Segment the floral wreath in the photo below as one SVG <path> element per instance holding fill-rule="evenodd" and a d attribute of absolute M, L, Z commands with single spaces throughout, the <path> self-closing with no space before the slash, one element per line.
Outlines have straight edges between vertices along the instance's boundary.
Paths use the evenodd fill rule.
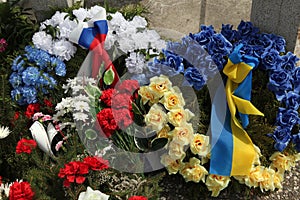
<path fill-rule="evenodd" d="M 180 173 L 187 181 L 204 182 L 214 197 L 218 196 L 221 190 L 227 187 L 232 176 L 242 184 L 252 187 L 260 187 L 261 191 L 273 191 L 277 188 L 282 188 L 281 184 L 284 179 L 284 172 L 294 166 L 299 159 L 300 141 L 299 125 L 300 121 L 298 114 L 300 97 L 299 92 L 300 79 L 296 63 L 299 59 L 290 52 L 285 52 L 285 38 L 271 34 L 262 33 L 249 22 L 242 21 L 235 31 L 231 25 L 223 25 L 220 33 L 216 33 L 212 26 L 201 26 L 201 32 L 183 37 L 182 42 L 169 42 L 164 50 L 163 42 L 156 32 L 146 29 L 147 22 L 142 17 L 136 17 L 131 21 L 125 21 L 120 13 L 109 14 L 112 18 L 109 22 L 109 29 L 104 48 L 109 49 L 114 45 L 129 55 L 126 61 L 126 68 L 141 85 L 147 85 L 139 88 L 138 94 L 144 104 L 149 103 L 149 111 L 144 117 L 145 123 L 158 133 L 156 138 L 167 138 L 161 140 L 168 152 L 161 157 L 161 162 L 167 169 L 170 174 Z M 67 14 L 58 12 L 50 19 L 41 24 L 40 31 L 33 36 L 33 43 L 36 49 L 28 47 L 22 61 L 19 56 L 14 62 L 12 68 L 15 72 L 10 76 L 10 82 L 13 87 L 12 98 L 22 105 L 38 102 L 37 90 L 40 86 L 47 88 L 41 90 L 45 94 L 56 85 L 56 80 L 43 70 L 50 65 L 56 76 L 65 76 L 65 67 L 62 61 L 68 61 L 75 54 L 76 48 L 69 40 L 72 31 L 85 21 L 94 20 L 103 9 L 99 5 L 87 10 L 82 8 L 72 11 L 77 20 L 72 20 Z M 183 84 L 193 87 L 197 91 L 203 91 L 206 86 L 219 72 L 226 82 L 223 86 L 225 96 L 217 96 L 212 101 L 212 108 L 221 100 L 227 102 L 224 115 L 223 128 L 215 139 L 202 133 L 195 133 L 187 123 L 192 118 L 194 114 L 183 108 L 184 100 L 177 89 L 171 89 L 171 83 L 168 78 L 182 73 L 185 80 Z M 267 85 L 268 90 L 274 93 L 279 105 L 273 133 L 265 133 L 274 140 L 274 147 L 277 151 L 269 158 L 272 163 L 268 166 L 262 165 L 260 159 L 262 155 L 259 147 L 254 145 L 251 139 L 245 130 L 249 123 L 248 114 L 264 115 L 251 104 L 252 81 L 255 77 L 255 70 L 263 74 L 269 81 Z M 114 81 L 117 76 L 116 71 L 111 72 L 109 67 L 101 75 L 106 86 L 113 86 Z M 109 89 L 100 91 L 92 86 L 80 87 L 85 91 L 87 95 L 96 92 L 101 101 L 105 101 L 105 95 Z M 143 49 L 153 49 L 163 52 L 151 62 L 147 63 L 146 57 L 152 53 L 139 51 Z M 238 147 L 245 147 L 249 152 L 242 163 L 236 162 L 237 156 L 242 154 L 238 150 L 234 151 L 234 144 Z M 225 150 L 232 159 L 222 161 L 227 171 L 220 171 L 220 155 L 216 153 Z M 177 96 L 172 101 L 182 105 L 172 108 L 167 103 L 168 94 Z M 65 115 L 63 107 L 68 104 L 61 104 L 57 110 L 62 112 L 56 115 L 56 119 Z M 59 29 L 59 34 L 54 37 L 46 33 L 53 28 Z M 165 83 L 167 90 L 155 91 L 157 85 L 162 86 L 161 82 Z M 84 122 L 88 116 L 77 114 L 75 121 L 80 120 Z M 133 113 L 126 113 L 127 118 L 133 120 L 136 113 L 132 107 Z M 38 67 L 26 67 L 24 62 L 34 62 Z M 91 99 L 78 93 L 82 100 L 90 103 Z M 223 150 L 218 144 L 219 138 L 227 146 Z M 241 144 L 238 134 L 243 135 L 242 141 L 246 140 L 248 145 Z M 105 109 L 100 109 L 96 118 L 101 118 Z M 185 147 L 189 147 L 192 156 L 186 156 Z M 221 113 L 216 111 L 210 112 L 211 118 Z M 166 123 L 172 124 L 171 135 Z M 126 128 L 131 123 L 123 121 L 121 121 Z M 153 122 L 158 116 L 162 120 L 158 123 Z M 106 136 L 114 134 L 103 129 Z M 89 112 L 87 107 L 82 104 L 82 110 Z M 62 169 L 60 176 L 66 177 Z M 43 71 L 44 76 L 36 76 Z M 129 104 L 136 101 L 130 98 Z M 228 133 L 234 135 L 228 139 Z M 144 32 L 135 31 L 142 28 Z M 158 105 L 157 101 L 164 106 Z M 54 59 L 51 54 L 56 56 Z M 137 142 L 138 147 L 142 149 Z"/>

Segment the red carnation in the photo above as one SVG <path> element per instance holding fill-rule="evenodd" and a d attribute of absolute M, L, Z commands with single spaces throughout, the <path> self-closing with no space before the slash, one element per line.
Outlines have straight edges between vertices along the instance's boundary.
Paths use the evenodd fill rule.
<path fill-rule="evenodd" d="M 19 141 L 18 142 L 16 148 L 16 152 L 17 154 L 24 153 L 30 154 L 32 151 L 32 149 L 36 148 L 37 144 L 35 140 L 29 139 L 29 140 L 24 138 Z"/>
<path fill-rule="evenodd" d="M 29 183 L 27 182 L 15 182 L 10 186 L 9 195 L 9 200 L 32 200 L 34 196 L 34 192 L 32 190 Z"/>
<path fill-rule="evenodd" d="M 132 196 L 127 200 L 148 200 L 148 198 L 143 196 Z"/>
<path fill-rule="evenodd" d="M 108 108 L 104 108 L 104 109 L 100 111 L 97 115 L 97 119 L 102 131 L 103 131 L 106 136 L 109 137 L 113 134 L 114 131 L 118 129 L 117 123 L 116 122 L 113 116 L 112 109 Z"/>
<path fill-rule="evenodd" d="M 113 110 L 113 115 L 117 124 L 118 127 L 124 130 L 125 129 L 130 125 L 133 123 L 133 112 L 129 111 L 131 110 L 125 109 L 121 109 L 119 110 Z"/>
<path fill-rule="evenodd" d="M 43 101 L 45 106 L 51 108 L 53 107 L 53 105 L 51 101 L 52 100 L 47 99 L 43 99 L 45 100 Z"/>
<path fill-rule="evenodd" d="M 128 94 L 124 93 L 119 93 L 115 95 L 114 95 L 112 99 L 112 108 L 115 109 L 119 109 L 123 108 L 131 110 L 132 108 L 132 96 Z"/>
<path fill-rule="evenodd" d="M 35 113 L 40 111 L 40 104 L 36 103 L 34 104 L 30 104 L 28 105 L 26 110 L 25 115 L 27 118 L 31 119 L 32 117 Z"/>
<path fill-rule="evenodd" d="M 135 91 L 140 88 L 138 81 L 134 80 L 124 80 L 124 81 L 116 86 L 116 88 L 119 92 L 124 93 L 132 94 Z"/>
<path fill-rule="evenodd" d="M 109 168 L 109 164 L 108 160 L 106 160 L 100 157 L 89 157 L 91 156 L 84 158 L 83 163 L 87 164 L 88 165 L 90 169 L 97 171 L 104 170 L 102 169 L 107 169 Z"/>
<path fill-rule="evenodd" d="M 115 95 L 116 91 L 115 89 L 106 89 L 108 90 L 104 90 L 101 95 L 100 98 L 100 100 L 106 104 L 107 106 L 111 106 L 112 102 L 112 97 L 114 93 Z"/>
<path fill-rule="evenodd" d="M 73 161 L 66 164 L 65 163 L 65 167 L 60 169 L 60 171 L 58 175 L 59 178 L 65 178 L 64 183 L 63 183 L 65 187 L 69 187 L 70 185 L 70 183 L 72 183 L 76 182 L 78 184 L 82 184 L 85 180 L 87 178 L 82 175 L 88 174 L 89 170 L 89 168 L 86 164 L 79 161 Z"/>

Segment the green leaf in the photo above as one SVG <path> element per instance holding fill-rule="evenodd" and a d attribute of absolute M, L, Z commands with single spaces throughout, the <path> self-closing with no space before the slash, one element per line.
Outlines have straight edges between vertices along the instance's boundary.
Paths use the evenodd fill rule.
<path fill-rule="evenodd" d="M 97 134 L 96 131 L 95 131 L 92 129 L 87 129 L 85 132 L 86 139 L 87 138 L 90 140 L 95 140 L 97 138 Z"/>
<path fill-rule="evenodd" d="M 168 143 L 168 139 L 166 138 L 157 138 L 153 140 L 152 139 L 151 146 L 151 150 L 154 151 L 158 150 L 162 148 Z"/>
<path fill-rule="evenodd" d="M 88 94 L 90 98 L 95 99 L 99 99 L 99 98 L 101 95 L 102 94 L 100 89 L 96 86 L 89 84 L 84 88 L 84 89 L 87 94 Z"/>
<path fill-rule="evenodd" d="M 115 76 L 115 74 L 113 70 L 112 71 L 112 67 L 110 67 L 104 74 L 103 80 L 105 84 L 109 86 L 110 85 L 113 83 Z"/>
<path fill-rule="evenodd" d="M 149 140 L 146 138 L 142 138 L 134 137 L 134 141 L 137 148 L 142 151 L 145 151 L 149 149 Z"/>

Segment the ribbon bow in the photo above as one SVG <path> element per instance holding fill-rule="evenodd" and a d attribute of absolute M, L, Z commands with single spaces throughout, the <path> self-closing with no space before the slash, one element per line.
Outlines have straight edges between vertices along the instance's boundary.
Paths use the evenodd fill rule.
<path fill-rule="evenodd" d="M 103 78 L 105 74 L 109 71 L 112 78 L 110 82 L 109 86 L 113 87 L 119 80 L 117 72 L 108 54 L 104 48 L 104 44 L 108 30 L 108 27 L 106 17 L 106 12 L 103 7 L 100 12 L 97 13 L 96 17 L 88 22 L 79 22 L 78 26 L 71 32 L 70 37 L 71 41 L 80 45 L 85 48 L 89 49 L 90 52 L 85 61 L 83 65 L 88 65 L 88 66 L 92 65 L 92 69 L 91 74 L 94 79 L 100 74 L 100 85 L 103 86 Z M 104 71 L 100 72 L 101 67 L 104 63 Z M 84 71 L 84 73 L 89 73 L 88 71 Z"/>
<path fill-rule="evenodd" d="M 250 137 L 244 129 L 249 123 L 248 114 L 259 115 L 263 116 L 263 114 L 250 102 L 252 85 L 252 70 L 257 66 L 259 62 L 257 58 L 245 55 L 242 56 L 239 52 L 243 45 L 242 44 L 237 46 L 229 57 L 228 63 L 223 70 L 224 74 L 228 77 L 225 88 L 226 97 L 227 103 L 225 115 L 223 124 L 220 122 L 219 110 L 217 105 L 221 98 L 223 101 L 225 97 L 217 93 L 213 101 L 213 106 L 211 118 L 212 124 L 211 128 L 212 134 L 212 143 L 213 145 L 211 153 L 210 173 L 226 176 L 239 175 L 249 175 L 255 155 L 254 146 Z M 222 126 L 220 133 L 216 133 L 215 125 L 220 127 L 220 123 Z M 222 87 L 217 90 L 221 91 Z M 239 119 L 236 117 L 238 113 Z"/>

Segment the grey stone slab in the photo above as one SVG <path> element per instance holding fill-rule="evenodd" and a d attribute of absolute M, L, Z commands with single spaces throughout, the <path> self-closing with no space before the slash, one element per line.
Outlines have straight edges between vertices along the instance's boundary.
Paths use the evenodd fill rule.
<path fill-rule="evenodd" d="M 296 44 L 298 32 L 298 27 L 300 27 L 300 1 L 298 0 L 253 0 L 252 6 L 251 19 L 255 26 L 259 27 L 262 32 L 272 33 L 283 36 L 286 40 L 287 44 L 287 50 L 294 51 Z"/>

